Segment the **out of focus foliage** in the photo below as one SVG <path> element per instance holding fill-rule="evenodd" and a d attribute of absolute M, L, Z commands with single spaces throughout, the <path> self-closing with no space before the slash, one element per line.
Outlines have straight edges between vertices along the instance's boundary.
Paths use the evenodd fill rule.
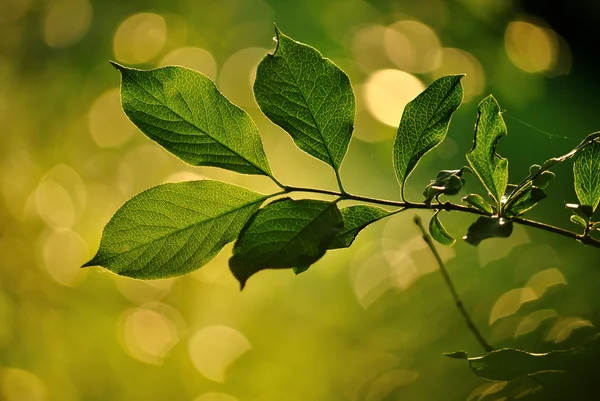
<path fill-rule="evenodd" d="M 219 169 L 188 167 L 137 133 L 119 107 L 118 78 L 108 59 L 145 68 L 176 63 L 202 71 L 217 83 L 221 91 L 235 103 L 245 108 L 257 123 L 273 170 L 286 182 L 334 189 L 336 181 L 325 165 L 305 155 L 259 112 L 250 90 L 258 61 L 273 48 L 272 21 L 292 36 L 313 45 L 348 71 L 357 95 L 357 132 L 340 171 L 350 192 L 396 199 L 397 186 L 391 165 L 391 142 L 404 105 L 439 75 L 464 73 L 465 104 L 456 114 L 446 142 L 423 159 L 406 196 L 420 199 L 420 191 L 443 163 L 449 168 L 465 165 L 463 149 L 470 149 L 476 101 L 492 92 L 506 110 L 504 116 L 512 134 L 503 140 L 503 156 L 511 159 L 510 172 L 524 177 L 529 165 L 563 153 L 599 127 L 591 82 L 570 44 L 541 18 L 523 13 L 520 4 L 498 1 L 405 2 L 393 1 L 284 2 L 251 0 L 191 1 L 12 0 L 0 2 L 0 192 L 0 398 L 8 400 L 192 400 L 196 401 L 345 400 L 486 400 L 523 394 L 532 399 L 550 399 L 547 382 L 516 381 L 509 384 L 483 382 L 462 365 L 441 355 L 460 348 L 475 356 L 481 353 L 453 305 L 429 252 L 407 215 L 365 229 L 349 251 L 333 252 L 298 278 L 288 271 L 266 272 L 241 294 L 226 266 L 230 248 L 199 271 L 179 279 L 143 282 L 78 267 L 91 257 L 103 227 L 120 205 L 133 195 L 155 184 L 208 177 L 271 193 L 276 188 L 267 178 L 236 175 Z M 476 248 L 460 243 L 443 254 L 464 303 L 488 340 L 497 347 L 513 347 L 542 353 L 582 345 L 595 336 L 599 322 L 599 252 L 551 235 L 517 227 L 509 239 L 489 239 Z M 577 199 L 566 165 L 547 191 L 548 199 L 533 212 L 537 219 L 560 225 L 571 213 L 559 214 L 561 199 Z M 443 222 L 449 231 L 463 232 L 470 223 L 449 214 Z M 577 388 L 564 387 L 582 399 Z"/>

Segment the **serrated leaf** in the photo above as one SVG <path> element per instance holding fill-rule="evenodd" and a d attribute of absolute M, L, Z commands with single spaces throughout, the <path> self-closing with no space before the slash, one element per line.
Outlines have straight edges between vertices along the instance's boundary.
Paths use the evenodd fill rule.
<path fill-rule="evenodd" d="M 468 228 L 467 234 L 462 238 L 469 244 L 477 246 L 482 240 L 490 238 L 507 238 L 512 234 L 513 228 L 513 222 L 509 219 L 495 217 L 481 216 Z"/>
<path fill-rule="evenodd" d="M 254 84 L 254 92 L 258 105 L 268 118 L 291 135 L 295 143 L 300 149 L 330 165 L 337 171 L 347 150 L 353 132 L 355 111 L 355 98 L 348 76 L 330 60 L 322 56 L 320 52 L 312 47 L 295 41 L 276 28 L 277 44 L 275 52 L 265 56 L 258 66 L 256 80 Z"/>
<path fill-rule="evenodd" d="M 197 181 L 164 184 L 149 189 L 133 197 L 120 208 L 105 227 L 98 252 L 93 259 L 83 266 L 102 266 L 117 274 L 142 279 L 155 279 L 183 275 L 199 268 L 211 260 L 228 243 L 235 239 L 248 219 L 256 212 L 267 196 L 244 188 L 217 181 L 203 180 Z"/>
<path fill-rule="evenodd" d="M 494 213 L 492 206 L 479 195 L 477 194 L 470 194 L 462 198 L 462 201 L 466 203 L 474 208 L 490 215 Z"/>
<path fill-rule="evenodd" d="M 539 202 L 547 197 L 547 196 L 543 190 L 534 186 L 529 185 L 529 186 L 522 190 L 514 197 L 511 196 L 504 207 L 505 211 L 508 216 L 519 216 L 536 206 Z"/>
<path fill-rule="evenodd" d="M 495 98 L 491 94 L 481 101 L 478 107 L 478 115 L 475 130 L 474 144 L 472 150 L 467 153 L 466 157 L 473 170 L 499 206 L 503 194 L 505 193 L 508 182 L 508 160 L 499 156 L 496 152 L 497 141 L 506 134 L 506 127 L 500 112 L 500 107 Z"/>
<path fill-rule="evenodd" d="M 131 121 L 147 136 L 184 161 L 195 166 L 208 166 L 219 167 L 245 174 L 263 174 L 271 177 L 271 172 L 256 125 L 247 113 L 233 104 L 219 92 L 214 83 L 203 74 L 183 67 L 170 66 L 149 70 L 141 70 L 124 67 L 116 63 L 111 63 L 122 73 L 121 100 L 123 109 Z"/>
<path fill-rule="evenodd" d="M 269 204 L 258 211 L 246 225 L 240 235 L 233 248 L 233 255 L 229 262 L 230 269 L 243 288 L 248 278 L 260 270 L 267 269 L 297 268 L 301 270 L 311 265 L 322 257 L 335 236 L 343 227 L 343 222 L 341 214 L 335 202 L 329 202 L 314 200 L 293 200 L 289 198 L 284 198 Z"/>
<path fill-rule="evenodd" d="M 581 204 L 590 206 L 594 212 L 600 202 L 600 143 L 595 141 L 583 148 L 575 160 L 573 167 L 575 192 Z"/>
<path fill-rule="evenodd" d="M 588 226 L 587 222 L 581 217 L 575 214 L 570 216 L 570 221 L 575 224 L 581 226 L 579 227 L 585 228 Z"/>
<path fill-rule="evenodd" d="M 464 351 L 460 351 L 445 355 L 452 358 L 459 359 L 466 359 L 470 367 L 476 375 L 487 380 L 494 381 L 512 381 L 523 377 L 545 372 L 563 372 L 571 369 L 573 363 L 581 354 L 581 350 L 576 348 L 572 349 L 552 351 L 547 353 L 532 353 L 516 349 L 508 348 L 493 351 L 481 357 L 469 357 Z"/>
<path fill-rule="evenodd" d="M 329 249 L 347 248 L 352 244 L 359 232 L 370 224 L 390 215 L 390 212 L 384 209 L 376 207 L 364 205 L 354 205 L 340 209 L 344 225 L 342 230 L 338 232 L 328 248 Z"/>
<path fill-rule="evenodd" d="M 444 76 L 438 79 L 414 99 L 406 105 L 397 132 L 394 145 L 393 159 L 396 176 L 401 186 L 403 195 L 406 180 L 418 163 L 422 156 L 441 143 L 445 138 L 452 115 L 462 102 L 463 94 L 462 86 L 460 81 L 464 74 Z"/>
<path fill-rule="evenodd" d="M 429 230 L 432 238 L 433 238 L 442 245 L 451 246 L 457 241 L 445 228 L 440 221 L 438 216 L 439 210 L 434 213 L 431 219 L 429 225 Z"/>

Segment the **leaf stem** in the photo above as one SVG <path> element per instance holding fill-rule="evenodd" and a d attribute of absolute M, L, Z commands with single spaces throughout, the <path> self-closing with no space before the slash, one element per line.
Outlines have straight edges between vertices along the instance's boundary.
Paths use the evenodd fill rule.
<path fill-rule="evenodd" d="M 479 210 L 466 206 L 449 202 L 428 204 L 424 203 L 416 203 L 405 201 L 394 201 L 361 196 L 348 193 L 321 189 L 286 186 L 281 187 L 286 193 L 295 192 L 300 192 L 315 193 L 334 196 L 338 197 L 342 200 L 352 200 L 375 204 L 402 208 L 402 210 L 411 209 L 424 209 L 435 210 L 458 211 L 478 215 L 489 216 L 489 214 Z M 512 217 L 512 221 L 518 224 L 536 228 L 576 240 L 584 244 L 600 248 L 600 240 L 599 240 L 588 235 L 580 234 L 545 223 L 531 220 L 519 217 Z"/>
<path fill-rule="evenodd" d="M 419 216 L 415 215 L 413 220 L 421 231 L 423 240 L 425 241 L 435 258 L 437 262 L 445 282 L 455 302 L 455 304 L 462 316 L 466 324 L 469 329 L 486 352 L 491 352 L 495 350 L 495 348 L 489 344 L 481 334 L 473 322 L 465 308 L 456 290 L 448 272 L 435 246 L 431 237 L 425 229 Z"/>

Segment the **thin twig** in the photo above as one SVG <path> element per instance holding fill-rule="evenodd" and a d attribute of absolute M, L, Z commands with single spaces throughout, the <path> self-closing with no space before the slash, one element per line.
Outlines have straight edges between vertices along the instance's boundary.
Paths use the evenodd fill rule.
<path fill-rule="evenodd" d="M 455 302 L 456 306 L 460 312 L 466 324 L 469 329 L 486 352 L 490 352 L 496 349 L 490 345 L 481 334 L 473 322 L 465 308 L 459 296 L 440 256 L 435 246 L 431 237 L 427 232 L 423 225 L 420 217 L 415 214 L 414 221 L 417 226 L 418 226 L 422 233 L 422 237 L 427 244 L 439 265 L 440 271 L 449 290 Z"/>

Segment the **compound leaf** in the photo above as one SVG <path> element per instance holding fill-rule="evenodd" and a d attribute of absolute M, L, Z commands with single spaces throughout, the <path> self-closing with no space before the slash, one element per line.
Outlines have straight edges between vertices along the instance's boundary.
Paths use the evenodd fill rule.
<path fill-rule="evenodd" d="M 421 157 L 443 141 L 446 135 L 452 114 L 460 106 L 463 96 L 463 89 L 460 81 L 465 74 L 444 76 L 438 79 L 414 99 L 406 105 L 398 128 L 394 144 L 393 159 L 396 176 L 402 188 L 402 195 L 404 192 L 405 181 L 419 161 Z"/>
<path fill-rule="evenodd" d="M 580 203 L 591 207 L 594 212 L 600 202 L 600 142 L 594 141 L 581 150 L 575 161 L 573 166 L 575 190 Z"/>
<path fill-rule="evenodd" d="M 506 134 L 506 127 L 500 112 L 500 107 L 495 98 L 490 95 L 481 101 L 478 107 L 478 116 L 475 128 L 474 144 L 472 150 L 467 153 L 466 157 L 470 165 L 481 181 L 498 205 L 506 189 L 508 182 L 508 160 L 499 156 L 496 152 L 497 141 Z"/>
<path fill-rule="evenodd" d="M 295 41 L 276 28 L 277 44 L 275 52 L 265 56 L 258 66 L 256 80 L 254 84 L 254 93 L 259 106 L 268 118 L 289 133 L 300 149 L 330 165 L 337 171 L 347 150 L 354 126 L 355 106 L 355 98 L 348 76 L 330 60 L 322 56 L 320 52 L 312 47 Z"/>
<path fill-rule="evenodd" d="M 155 279 L 183 275 L 199 268 L 208 262 L 228 243 L 235 239 L 248 219 L 256 212 L 267 196 L 244 188 L 218 181 L 202 180 L 160 185 L 149 189 L 133 197 L 120 208 L 105 227 L 97 255 L 83 266 L 102 266 L 117 274 L 142 279 Z"/>
<path fill-rule="evenodd" d="M 256 125 L 247 113 L 232 103 L 220 93 L 213 82 L 203 74 L 183 67 L 170 66 L 149 70 L 142 70 L 127 68 L 116 63 L 112 63 L 122 74 L 121 93 L 122 106 L 129 119 L 147 136 L 190 165 L 219 167 L 245 174 L 259 174 L 271 176 L 271 172 Z"/>
<path fill-rule="evenodd" d="M 352 244 L 359 232 L 370 224 L 383 218 L 391 214 L 390 212 L 384 209 L 376 207 L 364 205 L 355 205 L 340 209 L 344 225 L 343 229 L 337 233 L 335 237 L 327 249 L 332 249 L 347 248 Z"/>
<path fill-rule="evenodd" d="M 301 272 L 321 258 L 336 235 L 343 227 L 342 216 L 335 202 L 328 202 L 316 200 L 293 200 L 289 198 L 284 198 L 269 204 L 258 211 L 243 229 L 233 248 L 233 255 L 229 262 L 230 269 L 243 288 L 248 278 L 258 271 L 265 269 L 298 268 L 296 272 Z"/>
<path fill-rule="evenodd" d="M 429 225 L 429 230 L 432 238 L 433 238 L 442 245 L 451 246 L 455 244 L 456 240 L 446 229 L 442 224 L 438 216 L 439 210 L 434 213 L 431 219 Z"/>
<path fill-rule="evenodd" d="M 513 228 L 513 222 L 509 219 L 495 217 L 481 216 L 469 227 L 467 233 L 463 238 L 469 244 L 477 246 L 481 241 L 485 239 L 498 237 L 499 238 L 507 238 L 512 234 Z"/>
<path fill-rule="evenodd" d="M 470 367 L 477 376 L 492 381 L 512 381 L 527 376 L 545 372 L 563 372 L 572 369 L 573 362 L 580 357 L 581 350 L 576 348 L 564 350 L 553 351 L 546 353 L 532 353 L 516 349 L 508 348 L 493 351 L 481 357 L 469 357 L 463 350 L 445 355 L 455 359 L 464 359 L 468 361 Z"/>

